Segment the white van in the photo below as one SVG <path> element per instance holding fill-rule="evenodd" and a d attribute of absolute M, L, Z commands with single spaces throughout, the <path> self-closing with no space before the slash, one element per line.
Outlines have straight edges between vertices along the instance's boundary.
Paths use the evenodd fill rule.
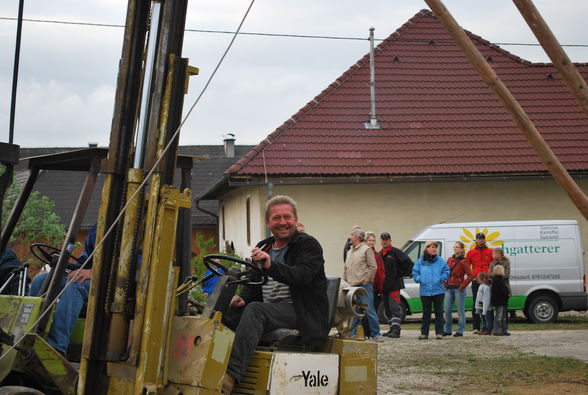
<path fill-rule="evenodd" d="M 475 246 L 475 233 L 484 232 L 488 247 L 502 247 L 511 262 L 510 282 L 513 294 L 509 301 L 509 310 L 521 310 L 528 319 L 535 323 L 554 322 L 560 311 L 586 311 L 588 307 L 588 298 L 583 260 L 583 253 L 577 220 L 546 220 L 544 221 L 515 221 L 472 223 L 448 223 L 429 226 L 408 241 L 402 249 L 415 262 L 423 253 L 424 243 L 428 240 L 433 240 L 439 243 L 438 253 L 446 260 L 451 256 L 453 244 L 457 241 L 462 241 L 466 246 L 466 252 Z M 405 288 L 400 292 L 406 314 L 423 312 L 419 294 L 419 286 L 410 278 L 405 278 Z M 466 311 L 472 309 L 471 287 L 467 288 Z"/>

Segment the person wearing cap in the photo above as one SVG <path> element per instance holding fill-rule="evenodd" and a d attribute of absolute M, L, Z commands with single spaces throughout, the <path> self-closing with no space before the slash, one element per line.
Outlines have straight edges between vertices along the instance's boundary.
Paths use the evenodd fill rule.
<path fill-rule="evenodd" d="M 388 332 L 383 334 L 383 336 L 394 338 L 399 338 L 401 331 L 402 312 L 400 302 L 400 291 L 404 286 L 403 276 L 411 274 L 413 263 L 407 255 L 401 250 L 392 246 L 391 237 L 388 232 L 383 232 L 380 237 L 382 248 L 378 254 L 381 258 L 384 268 L 384 278 L 381 288 L 381 297 L 384 307 L 386 315 L 389 319 L 389 323 L 390 327 Z"/>
<path fill-rule="evenodd" d="M 466 259 L 471 266 L 474 279 L 472 282 L 472 288 L 473 304 L 472 306 L 473 328 L 474 333 L 479 333 L 480 329 L 481 319 L 480 315 L 476 313 L 475 307 L 477 294 L 480 283 L 475 280 L 480 272 L 488 273 L 490 264 L 493 259 L 493 250 L 486 246 L 486 238 L 483 232 L 476 233 L 476 247 L 468 251 L 466 255 Z"/>

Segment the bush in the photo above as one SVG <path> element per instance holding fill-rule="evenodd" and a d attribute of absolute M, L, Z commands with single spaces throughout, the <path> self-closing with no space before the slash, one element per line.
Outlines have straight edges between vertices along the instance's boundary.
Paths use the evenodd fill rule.
<path fill-rule="evenodd" d="M 204 263 L 204 256 L 211 254 L 217 253 L 218 250 L 213 238 L 205 239 L 204 235 L 198 233 L 194 241 L 195 245 L 200 252 L 192 260 L 192 274 L 196 276 L 200 281 L 203 277 L 207 269 Z M 206 301 L 207 297 L 203 295 L 202 288 L 199 286 L 192 289 L 190 296 L 195 299 L 202 302 Z M 222 264 L 228 269 L 236 264 L 226 261 Z M 235 254 L 230 254 L 225 251 L 221 251 L 220 254 L 237 257 L 240 257 Z"/>
<path fill-rule="evenodd" d="M 38 242 L 60 246 L 64 239 L 66 234 L 66 228 L 61 222 L 60 217 L 54 211 L 55 203 L 46 196 L 41 195 L 38 191 L 33 191 L 30 195 L 28 200 L 23 210 L 9 241 L 10 244 L 30 245 L 31 243 Z M 4 199 L 2 207 L 2 222 L 1 227 L 3 227 L 7 220 L 9 215 L 12 210 L 21 191 L 21 187 L 13 182 L 7 190 Z M 29 258 L 25 260 L 31 263 L 35 263 Z M 16 180 L 16 173 L 13 179 Z"/>

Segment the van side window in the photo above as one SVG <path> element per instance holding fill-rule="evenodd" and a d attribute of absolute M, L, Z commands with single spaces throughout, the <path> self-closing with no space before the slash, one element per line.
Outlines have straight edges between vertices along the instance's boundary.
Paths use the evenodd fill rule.
<path fill-rule="evenodd" d="M 423 255 L 424 251 L 424 246 L 427 241 L 408 241 L 405 246 L 404 251 L 409 257 L 415 264 L 417 260 Z M 438 244 L 437 253 L 439 256 L 443 256 L 442 252 L 443 242 L 437 241 Z"/>
<path fill-rule="evenodd" d="M 422 255 L 421 251 L 423 250 L 425 241 L 410 241 L 406 244 L 409 246 L 405 248 L 404 251 L 412 261 L 416 263 L 416 262 L 421 255 Z"/>

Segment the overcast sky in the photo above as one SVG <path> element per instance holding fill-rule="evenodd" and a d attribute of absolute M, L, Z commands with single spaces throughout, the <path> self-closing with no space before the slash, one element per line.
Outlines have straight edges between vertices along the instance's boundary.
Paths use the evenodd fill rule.
<path fill-rule="evenodd" d="M 235 133 L 238 144 L 257 144 L 330 84 L 369 50 L 368 40 L 339 40 L 241 35 L 236 42 L 205 95 L 188 120 L 181 134 L 181 144 L 221 144 L 224 134 Z M 123 28 L 70 25 L 53 23 L 24 22 L 23 31 L 14 142 L 24 147 L 86 146 L 88 142 L 96 142 L 101 146 L 108 145 L 116 84 L 117 67 L 121 52 Z M 384 39 L 427 5 L 423 0 L 256 0 L 244 26 L 242 32 L 368 38 L 370 26 L 375 27 L 375 38 Z M 464 28 L 494 43 L 538 43 L 511 0 L 444 0 L 444 4 Z M 30 19 L 124 25 L 127 3 L 122 0 L 25 0 L 24 17 Z M 588 44 L 588 0 L 534 0 L 535 4 L 562 44 Z M 0 141 L 7 142 L 16 30 L 16 21 L 7 18 L 17 18 L 18 0 L 1 0 L 0 5 L 0 90 L 5 93 L 0 96 Z M 190 58 L 190 64 L 200 68 L 200 75 L 192 77 L 185 107 L 191 106 L 231 39 L 229 34 L 193 32 L 186 31 L 182 56 Z M 189 0 L 186 29 L 234 31 L 249 4 L 249 0 Z M 541 47 L 500 45 L 505 49 L 529 61 L 549 62 Z M 588 47 L 565 47 L 567 54 L 575 62 L 588 62 Z"/>

